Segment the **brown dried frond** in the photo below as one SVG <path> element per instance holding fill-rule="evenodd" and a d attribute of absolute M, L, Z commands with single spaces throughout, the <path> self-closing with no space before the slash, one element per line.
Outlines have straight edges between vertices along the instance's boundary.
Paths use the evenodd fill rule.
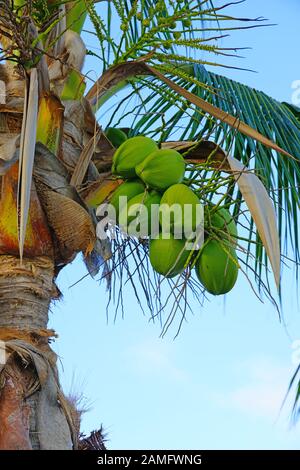
<path fill-rule="evenodd" d="M 67 258 L 78 252 L 82 252 L 87 255 L 92 251 L 96 241 L 95 227 L 89 213 L 81 205 L 69 198 L 53 191 L 47 190 L 42 190 L 40 194 L 41 201 L 47 217 L 49 224 L 53 231 L 58 242 L 58 248 L 63 258 Z"/>
<path fill-rule="evenodd" d="M 107 442 L 107 435 L 108 434 L 104 433 L 102 425 L 101 424 L 101 428 L 97 431 L 93 431 L 88 438 L 83 435 L 82 434 L 78 444 L 78 449 L 81 450 L 107 450 L 105 443 Z"/>

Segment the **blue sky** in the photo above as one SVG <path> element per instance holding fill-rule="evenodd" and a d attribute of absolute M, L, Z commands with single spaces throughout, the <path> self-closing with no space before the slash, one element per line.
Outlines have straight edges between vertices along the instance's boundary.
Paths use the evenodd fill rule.
<path fill-rule="evenodd" d="M 102 422 L 109 435 L 108 448 L 116 449 L 300 449 L 300 426 L 291 429 L 288 419 L 290 410 L 287 405 L 279 417 L 279 409 L 295 365 L 293 361 L 293 341 L 300 339 L 300 314 L 296 291 L 296 283 L 292 272 L 285 272 L 283 288 L 285 325 L 279 322 L 276 312 L 266 299 L 264 304 L 257 300 L 242 276 L 232 292 L 224 298 L 212 298 L 202 307 L 194 301 L 191 303 L 193 312 L 175 342 L 171 334 L 160 340 L 160 325 L 149 323 L 147 316 L 143 316 L 133 295 L 128 291 L 125 295 L 125 316 L 114 321 L 113 310 L 107 321 L 105 308 L 107 297 L 105 287 L 87 277 L 74 288 L 68 288 L 86 272 L 79 258 L 59 275 L 58 284 L 64 295 L 64 299 L 52 307 L 51 324 L 60 335 L 54 347 L 61 359 L 61 378 L 65 391 L 84 395 L 91 410 L 83 416 L 83 430 L 87 432 L 98 428 Z M 257 74 L 222 69 L 223 74 L 262 90 L 280 100 L 291 101 L 292 82 L 300 78 L 297 37 L 299 25 L 300 4 L 297 0 L 269 1 L 248 0 L 231 11 L 238 16 L 264 16 L 277 25 L 273 27 L 232 33 L 232 37 L 223 41 L 223 45 L 250 46 L 251 50 L 245 52 L 246 59 L 232 62 L 257 70 Z"/>

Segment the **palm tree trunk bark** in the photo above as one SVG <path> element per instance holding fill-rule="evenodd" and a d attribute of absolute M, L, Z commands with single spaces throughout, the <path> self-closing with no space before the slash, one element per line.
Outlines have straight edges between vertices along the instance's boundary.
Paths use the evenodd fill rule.
<path fill-rule="evenodd" d="M 5 347 L 6 357 L 5 363 L 0 364 L 0 449 L 12 450 L 29 449 L 71 449 L 76 447 L 76 439 L 72 419 L 72 408 L 64 396 L 60 388 L 56 365 L 56 356 L 49 346 L 49 340 L 55 332 L 47 330 L 48 314 L 51 300 L 58 297 L 58 292 L 54 282 L 54 263 L 51 258 L 42 256 L 31 259 L 25 259 L 21 266 L 19 257 L 1 255 L 0 260 L 0 339 Z"/>
<path fill-rule="evenodd" d="M 49 344 L 55 333 L 47 329 L 49 310 L 51 301 L 59 297 L 55 282 L 55 273 L 70 262 L 78 252 L 90 253 L 95 244 L 95 222 L 76 190 L 69 182 L 85 144 L 95 133 L 95 118 L 90 116 L 81 102 L 72 101 L 64 106 L 54 93 L 41 94 L 39 104 L 46 102 L 42 123 L 45 128 L 45 141 L 40 139 L 36 148 L 34 169 L 39 171 L 37 177 L 31 184 L 30 207 L 24 247 L 24 261 L 20 264 L 17 220 L 20 215 L 17 205 L 19 190 L 19 171 L 18 164 L 24 107 L 24 68 L 9 62 L 0 65 L 0 80 L 5 83 L 5 103 L 0 105 L 0 449 L 56 449 L 78 449 L 79 415 L 72 404 L 66 399 L 60 387 L 56 363 L 57 359 Z M 1 350 L 4 346 L 6 353 L 6 362 L 1 364 Z M 77 225 L 74 231 L 74 219 Z"/>

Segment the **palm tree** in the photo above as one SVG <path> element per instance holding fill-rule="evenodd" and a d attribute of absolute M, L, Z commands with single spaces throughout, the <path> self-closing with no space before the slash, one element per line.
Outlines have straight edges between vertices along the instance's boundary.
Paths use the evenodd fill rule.
<path fill-rule="evenodd" d="M 264 94 L 206 70 L 205 65 L 213 65 L 210 55 L 229 56 L 236 52 L 218 46 L 218 40 L 230 30 L 250 26 L 234 25 L 235 19 L 226 15 L 225 5 L 216 9 L 211 1 L 189 0 L 125 0 L 101 1 L 98 9 L 91 0 L 69 2 L 38 0 L 0 1 L 1 62 L 0 67 L 1 90 L 6 94 L 0 101 L 0 174 L 1 180 L 0 217 L 0 341 L 5 345 L 6 361 L 0 367 L 0 449 L 51 449 L 104 448 L 102 433 L 80 440 L 80 413 L 70 399 L 64 396 L 59 383 L 55 354 L 49 346 L 56 333 L 47 328 L 49 307 L 61 295 L 54 281 L 60 270 L 82 252 L 89 273 L 94 277 L 100 270 L 109 287 L 109 302 L 113 297 L 118 283 L 117 308 L 122 306 L 122 279 L 131 281 L 134 289 L 138 278 L 147 305 L 154 316 L 160 314 L 168 302 L 170 309 L 164 328 L 164 334 L 173 320 L 179 316 L 179 328 L 188 308 L 186 293 L 189 289 L 200 298 L 206 294 L 187 268 L 177 281 L 159 278 L 148 265 L 148 242 L 130 238 L 124 241 L 118 231 L 115 240 L 96 238 L 96 206 L 109 198 L 120 182 L 110 172 L 115 149 L 95 117 L 99 108 L 110 114 L 109 127 L 124 127 L 129 136 L 144 134 L 154 139 L 163 147 L 174 148 L 182 153 L 187 163 L 186 181 L 205 203 L 219 198 L 243 229 L 238 241 L 240 267 L 253 287 L 252 279 L 257 282 L 259 296 L 263 289 L 275 303 L 273 289 L 280 286 L 280 258 L 287 257 L 286 243 L 292 242 L 296 266 L 299 260 L 297 215 L 299 204 L 298 188 L 300 177 L 299 154 L 300 128 L 298 111 L 284 103 L 279 103 Z M 100 76 L 92 85 L 90 75 L 81 75 L 85 55 L 94 55 L 102 68 Z M 80 34 L 88 14 L 90 34 L 99 41 L 99 53 L 87 51 Z M 166 303 L 159 295 L 162 281 L 170 291 Z M 275 285 L 269 278 L 269 264 L 275 276 Z M 260 27 L 253 19 L 251 27 Z M 200 50 L 205 58 L 196 58 Z"/>

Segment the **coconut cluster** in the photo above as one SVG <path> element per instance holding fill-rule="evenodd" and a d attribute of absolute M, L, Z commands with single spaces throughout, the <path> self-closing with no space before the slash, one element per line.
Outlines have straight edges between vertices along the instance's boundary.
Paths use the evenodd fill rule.
<path fill-rule="evenodd" d="M 181 273 L 188 267 L 195 267 L 196 274 L 205 289 L 215 295 L 225 294 L 233 288 L 238 276 L 238 263 L 235 249 L 237 230 L 235 222 L 227 209 L 210 204 L 205 206 L 204 217 L 199 219 L 199 214 L 203 213 L 202 205 L 198 196 L 184 181 L 185 169 L 185 161 L 180 153 L 172 149 L 161 149 L 153 139 L 142 136 L 128 138 L 122 130 L 109 128 L 107 135 L 117 149 L 113 157 L 112 173 L 125 180 L 112 195 L 110 202 L 115 211 L 117 224 L 131 235 L 149 239 L 149 255 L 151 264 L 154 270 L 165 277 L 171 278 Z M 206 235 L 203 243 L 199 243 L 201 231 L 204 235 L 204 227 Z M 134 227 L 137 232 L 130 231 L 130 227 Z M 174 211 L 174 206 L 180 209 Z"/>

